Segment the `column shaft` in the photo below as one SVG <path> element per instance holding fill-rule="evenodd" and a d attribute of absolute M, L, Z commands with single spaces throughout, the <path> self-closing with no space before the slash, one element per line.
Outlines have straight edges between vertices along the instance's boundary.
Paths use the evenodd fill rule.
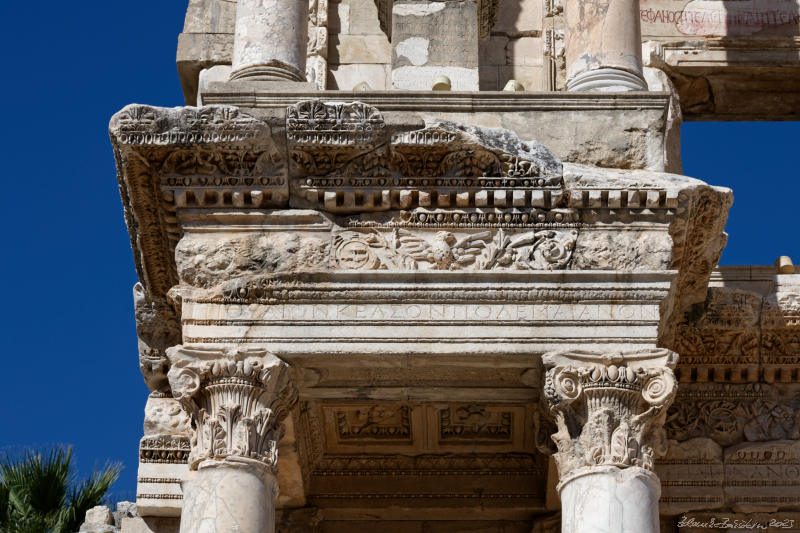
<path fill-rule="evenodd" d="M 305 68 L 308 39 L 308 0 L 239 0 L 237 6 L 231 80 L 240 79 L 306 81 Z"/>
<path fill-rule="evenodd" d="M 659 523 L 658 502 L 660 495 L 660 486 L 658 478 L 653 472 L 637 467 L 623 469 L 616 467 L 592 467 L 572 475 L 559 484 L 562 515 L 562 531 L 572 533 L 659 533 Z"/>
<path fill-rule="evenodd" d="M 254 461 L 228 459 L 224 461 L 206 461 L 199 466 L 197 472 L 183 482 L 184 503 L 180 529 L 180 533 L 215 532 L 262 533 L 275 533 L 275 499 L 277 495 L 277 479 L 264 465 Z"/>
<path fill-rule="evenodd" d="M 565 11 L 566 20 L 565 39 L 568 90 L 620 91 L 647 90 L 647 86 L 643 78 L 639 0 L 566 0 Z"/>

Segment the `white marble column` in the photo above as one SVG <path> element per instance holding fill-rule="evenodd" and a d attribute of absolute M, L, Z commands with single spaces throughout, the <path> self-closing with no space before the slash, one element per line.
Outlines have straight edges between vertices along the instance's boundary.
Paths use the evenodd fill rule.
<path fill-rule="evenodd" d="M 565 0 L 565 44 L 567 75 L 567 89 L 571 91 L 616 91 L 647 90 L 647 85 L 644 81 L 641 50 L 641 34 L 639 0 Z"/>
<path fill-rule="evenodd" d="M 237 0 L 231 80 L 244 79 L 279 81 L 306 81 L 305 69 L 308 40 L 308 0 Z"/>
<path fill-rule="evenodd" d="M 184 500 L 180 532 L 185 533 L 207 532 L 273 533 L 275 526 L 275 503 L 278 492 L 276 473 L 278 443 L 282 433 L 281 423 L 297 400 L 297 392 L 290 379 L 288 365 L 262 349 L 236 349 L 223 351 L 219 349 L 176 346 L 167 351 L 171 366 L 168 376 L 173 395 L 190 414 L 192 421 L 192 447 L 189 459 L 190 473 L 182 483 Z"/>
<path fill-rule="evenodd" d="M 667 409 L 676 395 L 677 384 L 672 371 L 678 357 L 665 349 L 645 352 L 600 353 L 576 351 L 546 354 L 542 359 L 547 370 L 544 387 L 544 394 L 554 426 L 552 437 L 556 449 L 552 451 L 559 471 L 558 489 L 561 500 L 563 533 L 658 533 L 660 484 L 653 470 L 655 458 L 666 452 L 666 435 L 663 427 Z"/>

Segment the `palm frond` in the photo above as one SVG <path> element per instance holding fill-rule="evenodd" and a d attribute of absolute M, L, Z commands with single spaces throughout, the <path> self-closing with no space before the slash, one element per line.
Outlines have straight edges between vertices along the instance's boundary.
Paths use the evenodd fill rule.
<path fill-rule="evenodd" d="M 26 450 L 7 452 L 0 459 L 0 474 L 9 492 L 9 499 L 14 509 L 24 517 L 34 513 L 48 513 L 65 506 L 70 479 L 72 448 L 55 447 L 38 451 Z"/>
<path fill-rule="evenodd" d="M 6 527 L 10 522 L 10 512 L 9 491 L 5 484 L 0 479 L 0 533 L 4 532 Z"/>
<path fill-rule="evenodd" d="M 102 469 L 94 470 L 90 478 L 81 482 L 73 487 L 68 496 L 68 504 L 62 515 L 58 529 L 59 533 L 69 533 L 77 531 L 84 519 L 86 512 L 93 507 L 100 504 L 108 490 L 118 478 L 123 468 L 120 463 L 106 463 Z"/>

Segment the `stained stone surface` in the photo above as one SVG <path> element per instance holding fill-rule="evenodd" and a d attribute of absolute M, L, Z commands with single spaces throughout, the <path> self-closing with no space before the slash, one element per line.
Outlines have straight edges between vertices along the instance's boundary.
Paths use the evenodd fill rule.
<path fill-rule="evenodd" d="M 449 2 L 392 2 L 392 85 L 397 89 L 423 90 L 430 89 L 436 76 L 448 76 L 454 91 L 478 91 L 478 3 L 471 0 Z"/>

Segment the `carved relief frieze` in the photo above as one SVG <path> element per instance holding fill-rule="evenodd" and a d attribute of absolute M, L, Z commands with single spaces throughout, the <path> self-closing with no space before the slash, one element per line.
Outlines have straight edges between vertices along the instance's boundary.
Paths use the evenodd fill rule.
<path fill-rule="evenodd" d="M 339 439 L 343 441 L 352 440 L 407 440 L 411 438 L 411 431 L 410 408 L 404 405 L 397 406 L 374 405 L 367 408 L 358 408 L 350 409 L 340 408 L 335 411 L 336 427 Z"/>
<path fill-rule="evenodd" d="M 135 104 L 127 106 L 112 118 L 110 126 L 110 133 L 120 145 L 141 146 L 186 146 L 206 144 L 235 144 L 244 145 L 260 141 L 271 133 L 268 125 L 240 111 L 237 107 L 229 106 L 185 107 L 168 109 Z"/>
<path fill-rule="evenodd" d="M 514 438 L 514 410 L 499 407 L 489 408 L 483 405 L 466 404 L 462 405 L 449 406 L 438 411 L 439 423 L 439 440 L 440 444 L 463 441 L 477 442 L 481 441 L 502 442 L 512 442 Z"/>
<path fill-rule="evenodd" d="M 698 316 L 679 325 L 677 330 L 676 347 L 681 356 L 677 371 L 681 380 L 692 379 L 696 381 L 720 380 L 741 381 L 754 381 L 758 379 L 761 307 L 761 297 L 748 291 L 740 290 L 710 288 L 702 311 Z"/>
<path fill-rule="evenodd" d="M 294 272 L 312 272 L 354 270 L 390 270 L 395 271 L 440 270 L 448 271 L 461 270 L 485 271 L 492 270 L 562 270 L 569 267 L 579 230 L 572 228 L 525 231 L 503 229 L 480 231 L 473 229 L 431 231 L 413 228 L 355 228 L 350 230 L 316 234 L 293 232 L 231 235 L 224 239 L 198 235 L 181 239 L 175 249 L 175 262 L 181 281 L 196 287 L 212 287 L 224 281 L 246 276 Z"/>
<path fill-rule="evenodd" d="M 190 440 L 188 436 L 175 435 L 170 434 L 164 435 L 147 435 L 141 439 L 139 449 L 139 463 L 187 464 L 191 448 L 190 444 Z"/>
<path fill-rule="evenodd" d="M 800 371 L 798 363 L 800 359 L 800 288 L 792 286 L 788 288 L 780 288 L 774 293 L 764 297 L 762 315 L 761 351 L 761 361 L 764 380 L 768 382 L 793 381 L 800 381 Z"/>
<path fill-rule="evenodd" d="M 337 212 L 380 211 L 430 206 L 447 207 L 557 207 L 561 199 L 561 163 L 547 148 L 535 142 L 522 142 L 509 130 L 471 127 L 444 121 L 432 122 L 420 130 L 389 135 L 380 112 L 373 107 L 361 103 L 327 104 L 316 99 L 290 106 L 287 111 L 287 134 L 292 165 L 293 189 L 311 207 Z"/>
<path fill-rule="evenodd" d="M 288 366 L 278 358 L 261 349 L 224 349 L 177 346 L 168 350 L 171 366 L 168 376 L 173 394 L 190 415 L 192 423 L 191 452 L 188 463 L 194 470 L 204 460 L 234 457 L 253 460 L 274 471 L 277 465 L 277 446 L 282 434 L 282 422 L 297 401 L 297 391 L 290 378 Z"/>
<path fill-rule="evenodd" d="M 386 141 L 385 125 L 383 117 L 376 108 L 360 102 L 327 104 L 319 100 L 305 100 L 287 108 L 286 123 L 287 139 L 290 143 L 292 159 L 294 163 L 307 172 L 313 174 L 324 174 L 336 168 L 340 160 L 336 159 L 335 151 L 343 147 L 370 148 L 380 145 Z M 332 157 L 327 159 L 316 157 L 327 150 Z M 312 159 L 306 160 L 306 155 Z"/>
<path fill-rule="evenodd" d="M 397 402 L 381 402 L 359 403 L 350 402 L 338 403 L 319 403 L 324 432 L 324 454 L 337 454 L 360 453 L 367 451 L 375 453 L 392 453 L 398 450 L 408 452 L 419 449 L 422 441 L 422 410 L 415 406 Z"/>
<path fill-rule="evenodd" d="M 555 270 L 565 268 L 569 263 L 577 235 L 577 230 L 549 230 L 510 235 L 502 229 L 495 232 L 488 231 L 457 236 L 454 232 L 442 231 L 434 233 L 414 233 L 401 229 L 395 229 L 391 233 L 369 230 L 342 232 L 334 236 L 332 247 L 332 266 L 336 268 L 374 270 L 420 270 L 424 269 L 445 270 L 494 270 L 507 268 L 521 270 Z"/>
<path fill-rule="evenodd" d="M 779 290 L 766 296 L 740 289 L 711 287 L 708 291 L 706 301 L 695 309 L 676 329 L 675 345 L 681 356 L 677 372 L 681 382 L 756 382 L 760 380 L 769 383 L 795 381 L 800 375 L 796 367 L 800 356 L 800 293 Z"/>
<path fill-rule="evenodd" d="M 668 413 L 666 421 L 666 428 L 670 439 L 681 441 L 699 437 L 710 438 L 724 446 L 744 441 L 756 442 L 783 439 L 800 439 L 800 388 L 794 385 L 771 385 L 759 383 L 741 385 L 740 384 L 682 384 L 676 401 Z"/>
<path fill-rule="evenodd" d="M 544 393 L 556 431 L 551 437 L 557 449 L 553 452 L 562 480 L 570 473 L 587 466 L 607 465 L 621 467 L 635 466 L 653 470 L 654 460 L 666 452 L 666 434 L 663 427 L 667 409 L 674 398 L 678 386 L 671 370 L 677 359 L 675 354 L 666 350 L 655 350 L 651 352 L 612 353 L 562 352 L 547 354 L 542 358 L 547 370 L 544 385 Z"/>

